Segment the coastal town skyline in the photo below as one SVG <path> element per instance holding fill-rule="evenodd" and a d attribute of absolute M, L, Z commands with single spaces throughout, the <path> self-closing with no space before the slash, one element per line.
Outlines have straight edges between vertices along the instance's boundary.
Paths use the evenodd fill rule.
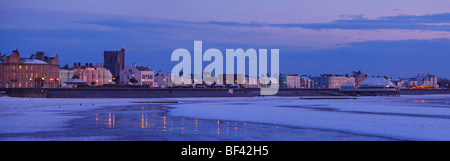
<path fill-rule="evenodd" d="M 305 75 L 336 74 L 344 74 L 354 71 L 362 71 L 366 74 L 397 77 L 408 77 L 424 73 L 446 78 L 450 78 L 450 73 L 444 69 L 450 57 L 446 52 L 450 50 L 448 12 L 449 2 L 444 1 L 420 2 L 422 1 L 394 2 L 385 1 L 377 2 L 365 2 L 339 3 L 330 1 L 314 2 L 299 2 L 287 1 L 260 3 L 252 1 L 241 2 L 233 1 L 225 3 L 212 3 L 205 1 L 191 1 L 187 2 L 173 1 L 167 2 L 141 1 L 137 3 L 126 3 L 119 1 L 74 2 L 32 1 L 11 1 L 1 6 L 0 19 L 4 22 L 0 27 L 1 41 L 0 51 L 3 56 L 18 48 L 24 58 L 39 51 L 60 56 L 60 66 L 67 64 L 71 65 L 75 62 L 98 63 L 103 62 L 102 52 L 106 50 L 118 50 L 124 45 L 128 54 L 124 64 L 149 65 L 151 69 L 169 72 L 176 63 L 170 61 L 171 52 L 178 48 L 185 48 L 192 51 L 194 40 L 203 40 L 204 48 L 216 48 L 220 50 L 243 48 L 265 49 L 276 48 L 280 49 L 280 73 Z"/>
<path fill-rule="evenodd" d="M 372 73 L 365 71 L 360 70 L 360 68 L 356 68 L 349 71 L 329 72 L 326 71 L 317 73 L 309 71 L 304 70 L 295 72 L 287 73 L 280 70 L 280 74 L 285 75 L 299 75 L 308 76 L 331 75 L 348 75 L 353 73 L 351 72 L 363 72 L 367 75 L 371 77 L 376 77 L 401 78 L 407 78 L 413 76 L 418 76 L 422 75 L 431 74 L 435 75 L 432 71 L 423 73 L 416 72 L 412 75 L 389 75 L 385 73 L 381 72 L 374 72 Z M 78 66 L 75 64 L 83 64 L 81 65 L 90 64 L 96 66 L 104 65 L 103 54 L 99 54 L 95 60 L 100 59 L 100 61 L 96 61 L 88 60 L 82 61 L 74 60 L 71 62 L 60 58 L 60 65 L 59 63 L 60 68 L 68 67 L 72 68 Z M 166 70 L 161 70 L 167 68 L 163 67 L 157 66 L 147 63 L 141 63 L 131 62 L 127 59 L 125 59 L 123 65 L 129 67 L 137 64 L 141 66 L 147 66 L 151 70 L 156 72 L 160 71 L 164 74 L 170 74 L 171 69 L 170 68 L 174 66 L 172 66 Z M 8 52 L 4 53 L 0 52 L 0 58 L 3 54 L 3 58 L 4 57 L 13 53 L 20 50 L 17 48 Z M 49 53 L 42 51 L 37 51 L 28 55 L 32 57 L 37 53 L 45 53 L 49 55 L 60 55 L 55 53 Z M 449 79 L 444 75 L 436 75 L 440 78 Z M 20 52 L 23 58 L 27 58 L 30 57 L 23 54 L 25 53 Z M 203 63 L 203 68 L 211 62 L 207 62 L 207 61 Z M 101 52 L 112 52 L 115 50 L 105 50 Z M 245 72 L 248 76 L 248 67 Z M 122 45 L 122 50 L 126 49 Z M 227 56 L 224 52 L 222 56 Z M 406 73 L 410 73 L 409 69 Z M 223 74 L 233 74 L 231 73 L 225 73 Z M 192 52 L 194 51 L 189 51 Z M 85 65 L 88 66 L 90 65 Z"/>
<path fill-rule="evenodd" d="M 126 50 L 123 46 L 120 50 L 108 50 L 103 53 L 104 63 L 88 63 L 74 62 L 73 65 L 66 64 L 61 67 L 60 58 L 57 54 L 46 54 L 42 52 L 37 52 L 29 57 L 23 57 L 17 49 L 6 55 L 0 55 L 0 87 L 5 88 L 69 88 L 86 87 L 121 88 L 133 87 L 146 88 L 250 88 L 260 88 L 261 92 L 267 89 L 275 90 L 271 93 L 276 94 L 279 88 L 300 89 L 330 89 L 349 90 L 371 88 L 396 89 L 446 89 L 450 86 L 448 79 L 427 73 L 418 74 L 415 76 L 394 78 L 386 75 L 372 75 L 359 71 L 353 71 L 347 74 L 337 73 L 330 73 L 315 75 L 278 73 L 278 55 L 271 59 L 271 71 L 265 69 L 264 57 L 255 53 L 240 51 L 227 49 L 227 60 L 233 60 L 232 64 L 226 63 L 226 71 L 222 70 L 222 57 L 217 48 L 213 61 L 203 69 L 201 64 L 191 66 L 190 60 L 194 59 L 194 62 L 203 60 L 203 53 L 193 53 L 197 57 L 191 58 L 188 49 L 176 49 L 187 53 L 178 53 L 171 60 L 175 61 L 183 56 L 181 61 L 174 68 L 171 73 L 152 70 L 149 65 L 145 66 L 138 66 L 135 62 L 130 66 L 125 64 L 126 56 Z M 194 50 L 201 50 L 202 41 L 198 41 Z M 277 50 L 269 51 L 273 54 L 279 55 Z M 249 59 L 250 64 L 239 64 Z M 264 50 L 259 54 L 267 55 Z M 191 68 L 195 70 L 200 73 L 192 72 Z M 228 65 L 235 66 L 229 69 Z M 256 65 L 258 58 L 260 62 Z M 251 74 L 247 74 L 247 69 Z M 207 53 L 211 55 L 212 51 Z"/>

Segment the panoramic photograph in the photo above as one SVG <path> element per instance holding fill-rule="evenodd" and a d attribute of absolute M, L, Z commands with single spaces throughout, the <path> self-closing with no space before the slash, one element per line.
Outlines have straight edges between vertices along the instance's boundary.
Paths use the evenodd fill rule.
<path fill-rule="evenodd" d="M 181 142 L 182 146 L 173 153 L 180 156 L 199 155 L 209 158 L 219 155 L 268 155 L 275 150 L 266 143 L 292 141 L 450 141 L 450 67 L 450 1 L 438 0 L 359 1 L 355 0 L 336 1 L 332 0 L 308 1 L 286 0 L 277 1 L 265 0 L 217 0 L 193 0 L 189 1 L 173 0 L 158 1 L 150 0 L 103 0 L 89 1 L 20 0 L 4 1 L 0 7 L 0 137 L 0 141 L 146 141 Z M 192 147 L 190 142 L 213 143 L 208 147 Z M 223 142 L 230 142 L 230 146 L 222 146 Z M 233 141 L 243 141 L 234 147 Z M 250 141 L 248 148 L 244 146 L 246 141 Z M 222 145 L 214 146 L 218 141 Z"/>

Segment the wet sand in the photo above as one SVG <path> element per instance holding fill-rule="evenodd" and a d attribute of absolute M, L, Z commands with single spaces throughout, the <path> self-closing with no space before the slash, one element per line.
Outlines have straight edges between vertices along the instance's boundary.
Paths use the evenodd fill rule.
<path fill-rule="evenodd" d="M 343 131 L 335 131 L 324 129 L 313 129 L 266 124 L 225 120 L 212 120 L 192 118 L 174 117 L 168 115 L 170 112 L 170 103 L 131 103 L 127 106 L 110 106 L 94 109 L 90 109 L 61 114 L 68 116 L 77 116 L 71 119 L 62 130 L 22 133 L 6 133 L 0 134 L 0 140 L 37 140 L 64 141 L 69 140 L 110 141 L 213 141 L 290 141 L 343 140 L 395 140 L 397 139 L 377 136 L 350 133 Z"/>

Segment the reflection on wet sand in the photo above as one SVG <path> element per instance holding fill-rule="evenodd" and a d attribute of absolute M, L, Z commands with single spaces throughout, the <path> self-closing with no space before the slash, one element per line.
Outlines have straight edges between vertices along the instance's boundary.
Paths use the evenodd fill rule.
<path fill-rule="evenodd" d="M 139 127 L 143 129 L 148 128 L 156 129 L 163 132 L 169 131 L 177 132 L 178 128 L 180 134 L 191 134 L 199 135 L 199 126 L 201 126 L 202 132 L 211 133 L 212 131 L 218 135 L 225 134 L 230 134 L 230 129 L 233 129 L 233 134 L 236 135 L 238 134 L 238 126 L 246 127 L 248 123 L 244 122 L 243 123 L 226 121 L 217 120 L 214 128 L 208 129 L 206 127 L 211 127 L 210 125 L 212 121 L 210 120 L 187 119 L 185 118 L 171 117 L 164 115 L 168 112 L 165 107 L 159 108 L 152 107 L 148 107 L 142 104 L 140 111 L 140 113 L 134 116 L 132 115 L 123 115 L 119 114 L 123 111 L 110 110 L 104 111 L 100 110 L 96 111 L 96 115 L 95 119 L 97 125 L 105 125 L 109 128 L 124 128 L 122 127 L 116 126 L 116 112 L 118 119 L 122 121 L 121 125 L 127 126 L 127 123 L 130 127 L 134 127 L 132 121 L 135 120 L 140 120 L 140 125 Z M 263 123 L 258 126 L 263 128 Z M 132 118 L 134 117 L 139 118 L 139 119 Z M 185 127 L 187 126 L 193 126 L 191 127 Z M 277 133 L 276 136 L 280 136 Z M 192 131 L 185 131 L 190 130 Z"/>
<path fill-rule="evenodd" d="M 331 140 L 341 140 L 348 137 L 352 140 L 387 140 L 384 138 L 375 138 L 368 136 L 360 136 L 353 134 L 346 134 L 335 132 L 296 128 L 285 127 L 277 125 L 271 125 L 233 121 L 219 120 L 209 120 L 175 117 L 168 116 L 169 109 L 165 106 L 160 106 L 153 104 L 148 105 L 140 105 L 124 107 L 115 107 L 96 111 L 95 115 L 95 119 L 97 127 L 109 128 L 118 132 L 122 133 L 122 130 L 143 132 L 164 137 L 169 140 L 320 140 L 324 138 Z M 134 140 L 137 138 L 123 138 L 126 140 Z M 152 137 L 148 140 L 154 140 Z"/>
<path fill-rule="evenodd" d="M 114 111 L 110 111 L 106 114 L 103 113 L 99 114 L 98 110 L 96 113 L 96 124 L 101 125 L 107 125 L 108 127 L 112 127 L 112 129 L 115 125 L 115 113 Z"/>
<path fill-rule="evenodd" d="M 414 103 L 425 103 L 425 100 L 424 99 L 418 100 L 419 99 L 415 99 L 411 101 Z"/>
<path fill-rule="evenodd" d="M 419 106 L 427 105 L 427 107 L 435 107 L 450 108 L 449 99 L 442 99 L 434 98 L 430 99 L 412 99 L 408 101 L 414 104 L 421 105 Z"/>

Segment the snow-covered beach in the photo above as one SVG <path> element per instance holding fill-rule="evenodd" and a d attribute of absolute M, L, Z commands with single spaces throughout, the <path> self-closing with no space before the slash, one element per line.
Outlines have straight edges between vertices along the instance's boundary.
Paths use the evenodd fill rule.
<path fill-rule="evenodd" d="M 398 97 L 360 97 L 356 99 L 300 99 L 296 97 L 266 97 L 224 98 L 159 98 L 93 99 L 29 98 L 0 97 L 0 140 L 244 140 L 395 140 L 450 140 L 450 95 L 409 95 Z M 313 134 L 305 134 L 312 131 Z"/>
<path fill-rule="evenodd" d="M 171 115 L 212 119 L 234 120 L 272 124 L 297 127 L 341 131 L 353 133 L 392 138 L 403 140 L 450 140 L 450 112 L 449 95 L 409 95 L 411 96 L 393 97 L 361 97 L 357 99 L 316 99 L 310 100 L 291 97 L 284 97 L 254 98 L 250 99 L 246 98 L 231 98 L 230 101 L 219 99 L 211 99 L 202 103 L 196 102 L 174 105 L 175 109 L 171 111 Z"/>

